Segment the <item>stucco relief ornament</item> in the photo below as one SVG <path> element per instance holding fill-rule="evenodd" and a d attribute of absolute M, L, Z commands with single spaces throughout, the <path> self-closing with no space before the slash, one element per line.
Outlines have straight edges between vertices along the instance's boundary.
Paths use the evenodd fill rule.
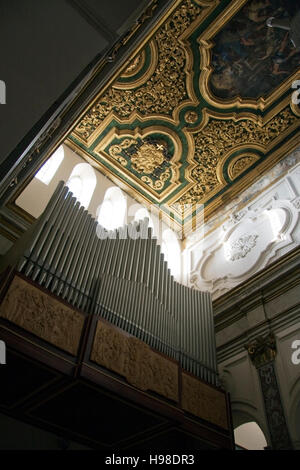
<path fill-rule="evenodd" d="M 292 202 L 292 203 L 295 208 L 299 210 L 300 210 L 300 197 L 296 199 Z"/>
<path fill-rule="evenodd" d="M 231 217 L 232 222 L 236 223 L 240 221 L 244 216 L 246 213 L 246 211 L 245 210 L 235 213 L 233 213 Z"/>
<path fill-rule="evenodd" d="M 225 222 L 222 226 L 223 230 L 225 231 L 232 226 L 237 224 L 246 214 L 248 212 L 245 210 L 241 210 L 243 211 L 236 212 L 231 214 L 228 221 Z"/>
<path fill-rule="evenodd" d="M 245 258 L 256 245 L 256 241 L 258 237 L 257 233 L 243 236 L 232 242 L 225 248 L 226 256 L 228 260 L 233 261 L 238 260 L 242 258 Z"/>
<path fill-rule="evenodd" d="M 199 279 L 199 277 L 197 273 L 191 273 L 190 276 L 189 283 L 190 287 L 197 287 L 197 283 Z"/>

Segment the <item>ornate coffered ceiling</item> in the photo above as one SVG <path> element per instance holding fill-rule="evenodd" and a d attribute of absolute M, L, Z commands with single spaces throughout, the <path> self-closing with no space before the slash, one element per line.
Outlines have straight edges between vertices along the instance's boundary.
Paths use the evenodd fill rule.
<path fill-rule="evenodd" d="M 194 227 L 197 213 L 204 207 L 205 218 L 210 216 L 217 209 L 254 181 L 256 177 L 271 167 L 299 143 L 299 106 L 292 103 L 292 84 L 300 74 L 300 54 L 293 47 L 285 30 L 266 27 L 266 19 L 271 16 L 293 16 L 297 8 L 293 0 L 181 0 L 175 2 L 173 7 L 152 32 L 146 43 L 139 45 L 134 55 L 114 80 L 105 87 L 77 123 L 67 142 L 134 197 L 147 205 L 159 205 L 162 214 L 173 219 L 178 230 L 184 225 L 185 235 Z"/>

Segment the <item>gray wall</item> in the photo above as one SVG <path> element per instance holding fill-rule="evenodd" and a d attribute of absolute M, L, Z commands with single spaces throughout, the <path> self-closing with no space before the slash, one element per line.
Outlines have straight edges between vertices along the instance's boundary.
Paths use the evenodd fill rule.
<path fill-rule="evenodd" d="M 133 24 L 140 11 L 150 1 L 140 0 L 85 0 L 0 0 L 0 79 L 6 83 L 6 104 L 0 105 L 0 138 L 1 144 L 0 163 L 9 155 L 23 138 L 93 59 L 99 54 L 103 56 L 104 50 L 111 47 L 129 26 Z"/>

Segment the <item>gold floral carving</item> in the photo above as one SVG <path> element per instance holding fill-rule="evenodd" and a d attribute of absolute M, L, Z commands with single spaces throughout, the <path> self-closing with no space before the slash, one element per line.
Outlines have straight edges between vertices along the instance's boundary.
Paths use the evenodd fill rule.
<path fill-rule="evenodd" d="M 179 38 L 199 15 L 202 9 L 194 4 L 191 0 L 185 0 L 176 10 L 155 35 L 158 51 L 158 61 L 156 69 L 147 82 L 137 89 L 133 90 L 121 90 L 111 87 L 94 105 L 82 119 L 75 129 L 75 135 L 87 140 L 104 119 L 113 111 L 120 118 L 128 118 L 135 110 L 145 116 L 153 114 L 165 116 L 170 116 L 182 101 L 188 98 L 186 87 L 186 74 L 185 70 L 186 54 L 184 46 L 180 43 Z"/>
<path fill-rule="evenodd" d="M 197 416 L 202 419 L 226 429 L 228 429 L 226 398 L 224 393 L 183 372 L 182 377 L 182 408 L 192 414 Z"/>
<path fill-rule="evenodd" d="M 124 72 L 122 73 L 121 77 L 125 77 L 127 78 L 132 76 L 138 73 L 142 67 L 145 61 L 145 51 L 143 51 L 135 57 L 131 62 Z"/>
<path fill-rule="evenodd" d="M 146 62 L 146 49 L 143 49 L 129 64 L 125 70 L 118 79 L 114 81 L 112 87 L 116 89 L 123 90 L 136 89 L 146 83 L 150 79 L 154 72 L 157 66 L 158 60 L 158 55 L 157 44 L 154 38 L 148 44 L 149 48 L 147 53 L 150 55 L 147 66 L 145 68 Z"/>
<path fill-rule="evenodd" d="M 76 311 L 47 294 L 18 276 L 15 276 L 10 286 L 0 307 L 0 316 L 6 319 L 27 331 L 71 354 L 76 356 L 84 322 L 84 316 Z"/>
<path fill-rule="evenodd" d="M 265 148 L 286 130 L 297 121 L 297 117 L 292 112 L 288 106 L 263 126 L 249 119 L 244 119 L 236 122 L 232 119 L 228 120 L 223 120 L 211 119 L 206 126 L 198 133 L 194 135 L 195 147 L 195 153 L 194 160 L 198 163 L 191 173 L 192 178 L 196 184 L 189 190 L 176 202 L 182 205 L 201 203 L 216 191 L 216 188 L 221 189 L 223 183 L 218 175 L 223 173 L 219 169 L 223 164 L 229 152 L 233 152 L 234 149 L 246 144 L 250 144 Z"/>
<path fill-rule="evenodd" d="M 161 149 L 155 148 L 152 144 L 144 143 L 139 149 L 131 158 L 131 163 L 133 167 L 136 171 L 140 173 L 151 174 L 156 168 L 162 164 L 164 160 L 164 156 Z"/>
<path fill-rule="evenodd" d="M 166 181 L 172 176 L 170 168 L 168 168 L 153 180 L 145 175 L 150 175 L 159 167 L 163 164 L 165 158 L 163 151 L 166 146 L 163 144 L 157 144 L 145 142 L 138 148 L 138 150 L 130 156 L 130 160 L 132 168 L 144 176 L 141 176 L 141 180 L 153 189 L 157 191 L 163 189 Z M 126 138 L 121 143 L 112 145 L 109 149 L 109 154 L 115 159 L 120 162 L 122 166 L 126 167 L 130 161 L 124 158 L 121 154 L 122 150 L 129 148 L 130 146 L 138 144 L 138 140 Z"/>
<path fill-rule="evenodd" d="M 176 0 L 169 12 L 165 14 L 145 40 L 139 44 L 131 57 L 106 85 L 84 114 L 71 136 L 73 147 L 86 158 L 93 160 L 96 166 L 140 202 L 148 204 L 159 203 L 162 208 L 160 214 L 169 213 L 176 230 L 180 231 L 184 222 L 184 236 L 197 226 L 197 207 L 203 204 L 206 220 L 224 203 L 249 186 L 259 174 L 267 170 L 297 145 L 296 129 L 299 116 L 299 106 L 291 103 L 291 94 L 287 94 L 293 77 L 289 78 L 266 97 L 246 99 L 239 97 L 228 99 L 218 98 L 212 94 L 209 84 L 213 72 L 212 55 L 215 37 L 248 0 L 233 0 L 221 11 L 217 10 L 221 0 Z M 130 152 L 117 151 L 112 155 L 110 145 L 118 137 L 140 137 L 159 133 L 161 128 L 176 143 L 171 162 L 151 175 L 151 169 L 162 160 L 158 153 L 154 157 L 154 148 L 148 163 Z M 197 44 L 200 49 L 195 53 Z"/>
<path fill-rule="evenodd" d="M 162 126 L 151 126 L 144 129 L 136 128 L 133 130 L 127 130 L 121 131 L 114 127 L 109 130 L 106 135 L 95 147 L 93 153 L 100 158 L 93 157 L 96 165 L 100 167 L 102 172 L 121 185 L 131 195 L 140 202 L 148 204 L 149 200 L 140 194 L 135 189 L 137 186 L 159 203 L 181 185 L 180 178 L 180 169 L 182 165 L 180 160 L 183 152 L 182 143 L 177 133 Z M 141 147 L 145 143 L 152 145 L 154 152 L 158 152 L 164 156 L 164 161 L 161 166 L 157 166 L 152 174 L 146 175 L 138 172 L 131 166 L 131 158 L 136 156 Z M 80 146 L 72 141 L 67 143 L 78 153 L 84 157 L 84 152 Z M 102 159 L 108 162 L 114 171 L 109 169 L 102 163 Z M 192 147 L 191 137 L 188 135 L 188 141 Z M 126 183 L 123 185 L 124 179 L 126 179 Z M 118 139 L 118 143 L 114 142 Z"/>
<path fill-rule="evenodd" d="M 164 185 L 165 182 L 170 178 L 171 174 L 169 169 L 166 170 L 166 171 L 161 174 L 158 180 L 154 181 L 152 181 L 149 177 L 145 176 L 143 176 L 142 175 L 141 180 L 157 191 L 163 189 Z"/>
<path fill-rule="evenodd" d="M 124 166 L 128 165 L 127 164 L 127 160 L 119 154 L 124 150 L 132 145 L 137 143 L 136 140 L 132 139 L 124 139 L 120 144 L 116 144 L 112 145 L 109 149 L 109 154 L 118 161 Z"/>
<path fill-rule="evenodd" d="M 151 390 L 171 400 L 178 401 L 178 365 L 151 350 L 146 344 L 134 337 L 129 337 L 106 323 L 98 321 L 96 332 L 91 355 L 91 360 L 104 367 L 117 373 L 126 378 L 129 383 L 143 391 Z"/>
<path fill-rule="evenodd" d="M 185 113 L 184 118 L 187 123 L 191 123 L 192 124 L 196 122 L 198 118 L 198 114 L 196 112 L 192 111 L 189 111 Z"/>
<path fill-rule="evenodd" d="M 228 167 L 228 171 L 229 177 L 233 180 L 243 173 L 246 170 L 252 166 L 259 158 L 257 155 L 247 155 L 245 156 L 241 156 L 237 157 L 231 161 Z"/>

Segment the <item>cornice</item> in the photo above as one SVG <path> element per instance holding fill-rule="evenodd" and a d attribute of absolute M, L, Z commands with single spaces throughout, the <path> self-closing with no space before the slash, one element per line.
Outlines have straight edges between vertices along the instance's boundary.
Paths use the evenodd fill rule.
<path fill-rule="evenodd" d="M 270 300 L 280 295 L 292 287 L 300 282 L 300 246 L 293 250 L 268 266 L 260 272 L 255 274 L 247 280 L 235 288 L 213 301 L 213 305 L 215 312 L 216 321 L 220 320 L 227 311 L 237 308 L 243 301 L 243 309 L 248 305 L 255 305 L 260 297 L 265 301 Z"/>
<path fill-rule="evenodd" d="M 300 284 L 300 249 L 299 247 L 288 254 L 236 288 L 214 301 L 213 304 L 215 315 L 215 328 L 216 334 L 222 337 L 222 332 L 243 319 L 247 322 L 240 334 L 235 336 L 217 347 L 218 359 L 219 363 L 243 351 L 245 343 L 251 341 L 258 335 L 266 335 L 271 329 L 275 333 L 294 324 L 299 323 L 300 309 L 300 302 L 290 306 L 288 305 L 270 319 L 266 314 L 265 309 L 265 305 L 269 302 L 284 294 L 288 295 L 288 291 Z M 251 325 L 251 312 L 259 307 L 261 307 L 262 313 L 261 321 L 254 325 Z"/>

